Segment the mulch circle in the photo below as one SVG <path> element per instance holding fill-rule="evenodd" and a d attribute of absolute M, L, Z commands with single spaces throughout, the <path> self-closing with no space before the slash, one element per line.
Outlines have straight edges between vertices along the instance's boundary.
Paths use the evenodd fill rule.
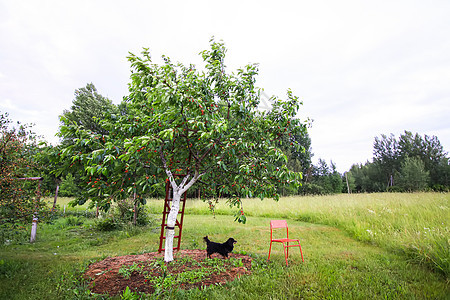
<path fill-rule="evenodd" d="M 163 253 L 152 252 L 138 255 L 130 255 L 115 257 L 109 257 L 103 260 L 90 265 L 84 275 L 87 280 L 90 281 L 90 290 L 97 294 L 105 294 L 114 295 L 121 294 L 128 286 L 131 291 L 152 294 L 155 290 L 153 285 L 149 280 L 149 274 L 154 274 L 155 277 L 161 274 L 153 273 L 152 262 L 163 259 L 164 255 Z M 217 284 L 223 284 L 234 280 L 240 276 L 250 274 L 252 258 L 246 255 L 230 253 L 229 256 L 236 259 L 241 259 L 242 264 L 226 264 L 226 268 L 219 273 L 213 272 L 199 282 L 185 283 L 178 287 L 184 289 L 200 288 L 206 286 Z M 174 263 L 167 264 L 167 272 L 172 275 L 188 271 L 199 269 L 196 264 L 176 264 L 177 260 L 187 256 L 192 259 L 198 262 L 203 262 L 208 259 L 206 256 L 206 250 L 195 249 L 193 250 L 181 250 L 174 253 Z M 119 274 L 119 269 L 123 266 L 130 266 L 134 264 L 139 264 L 144 272 L 133 271 L 128 279 Z M 212 258 L 216 257 L 223 258 L 217 254 L 213 254 Z M 203 264 L 203 268 L 208 267 L 208 264 Z M 211 269 L 215 266 L 209 266 Z M 144 274 L 148 274 L 146 278 Z"/>

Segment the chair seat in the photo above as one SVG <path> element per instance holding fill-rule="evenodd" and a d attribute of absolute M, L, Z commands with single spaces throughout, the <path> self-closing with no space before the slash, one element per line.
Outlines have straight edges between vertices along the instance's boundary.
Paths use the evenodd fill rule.
<path fill-rule="evenodd" d="M 280 239 L 274 239 L 271 241 L 275 242 L 279 242 L 283 243 L 290 242 L 299 242 L 299 240 L 298 239 L 282 238 Z"/>

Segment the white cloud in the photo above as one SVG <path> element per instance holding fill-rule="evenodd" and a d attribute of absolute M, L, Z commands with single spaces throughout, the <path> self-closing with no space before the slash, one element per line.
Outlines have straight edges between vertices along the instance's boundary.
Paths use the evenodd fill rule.
<path fill-rule="evenodd" d="M 12 102 L 10 99 L 4 99 L 0 100 L 0 107 L 5 110 L 16 110 L 17 108 Z"/>

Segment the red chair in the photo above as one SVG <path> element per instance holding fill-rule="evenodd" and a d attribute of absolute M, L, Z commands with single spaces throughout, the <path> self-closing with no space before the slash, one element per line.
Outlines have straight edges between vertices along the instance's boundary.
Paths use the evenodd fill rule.
<path fill-rule="evenodd" d="M 283 244 L 284 251 L 286 263 L 287 266 L 288 264 L 288 260 L 287 260 L 289 253 L 289 247 L 299 247 L 302 259 L 303 263 L 304 262 L 302 250 L 300 243 L 298 239 L 290 239 L 289 236 L 289 232 L 287 222 L 286 220 L 271 220 L 270 223 L 270 230 L 271 236 L 268 261 L 269 259 L 270 261 L 270 256 L 271 252 L 272 242 L 278 242 Z M 284 235 L 284 230 L 280 230 L 286 228 L 286 237 L 280 238 L 274 238 L 274 233 L 275 231 L 277 235 L 281 234 L 278 232 L 283 232 L 283 237 Z M 289 245 L 289 243 L 297 243 Z M 279 230 L 274 230 L 274 229 L 278 229 Z"/>

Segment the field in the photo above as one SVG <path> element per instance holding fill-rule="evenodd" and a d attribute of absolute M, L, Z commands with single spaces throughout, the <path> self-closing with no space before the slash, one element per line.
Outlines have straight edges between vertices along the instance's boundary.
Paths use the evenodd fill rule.
<path fill-rule="evenodd" d="M 184 224 L 182 244 L 182 249 L 206 249 L 201 237 L 208 235 L 218 241 L 225 240 L 232 235 L 237 241 L 235 252 L 248 254 L 253 257 L 252 275 L 248 275 L 225 285 L 187 291 L 174 290 L 159 294 L 159 297 L 186 299 L 253 299 L 257 297 L 264 299 L 447 299 L 450 293 L 449 282 L 449 205 L 450 195 L 434 193 L 400 194 L 371 194 L 339 195 L 315 197 L 286 197 L 277 202 L 270 200 L 244 199 L 244 209 L 247 216 L 247 224 L 233 222 L 235 209 L 230 209 L 224 200 L 218 204 L 213 215 L 206 204 L 197 200 L 188 200 Z M 51 224 L 38 224 L 38 239 L 35 244 L 11 242 L 7 245 L 0 246 L 0 299 L 103 299 L 104 296 L 91 295 L 81 275 L 88 264 L 107 257 L 154 252 L 158 247 L 160 215 L 163 202 L 159 200 L 149 200 L 147 205 L 154 218 L 152 225 L 141 228 L 127 227 L 119 231 L 101 232 L 93 230 L 96 221 L 79 216 L 59 218 Z M 301 239 L 305 263 L 295 249 L 291 249 L 289 267 L 285 266 L 281 247 L 276 246 L 269 264 L 267 258 L 269 242 L 269 219 L 288 219 L 291 235 Z M 86 214 L 86 207 L 77 207 L 78 215 Z M 67 203 L 68 199 L 59 199 L 61 209 Z M 67 214 L 75 209 L 66 207 Z"/>

